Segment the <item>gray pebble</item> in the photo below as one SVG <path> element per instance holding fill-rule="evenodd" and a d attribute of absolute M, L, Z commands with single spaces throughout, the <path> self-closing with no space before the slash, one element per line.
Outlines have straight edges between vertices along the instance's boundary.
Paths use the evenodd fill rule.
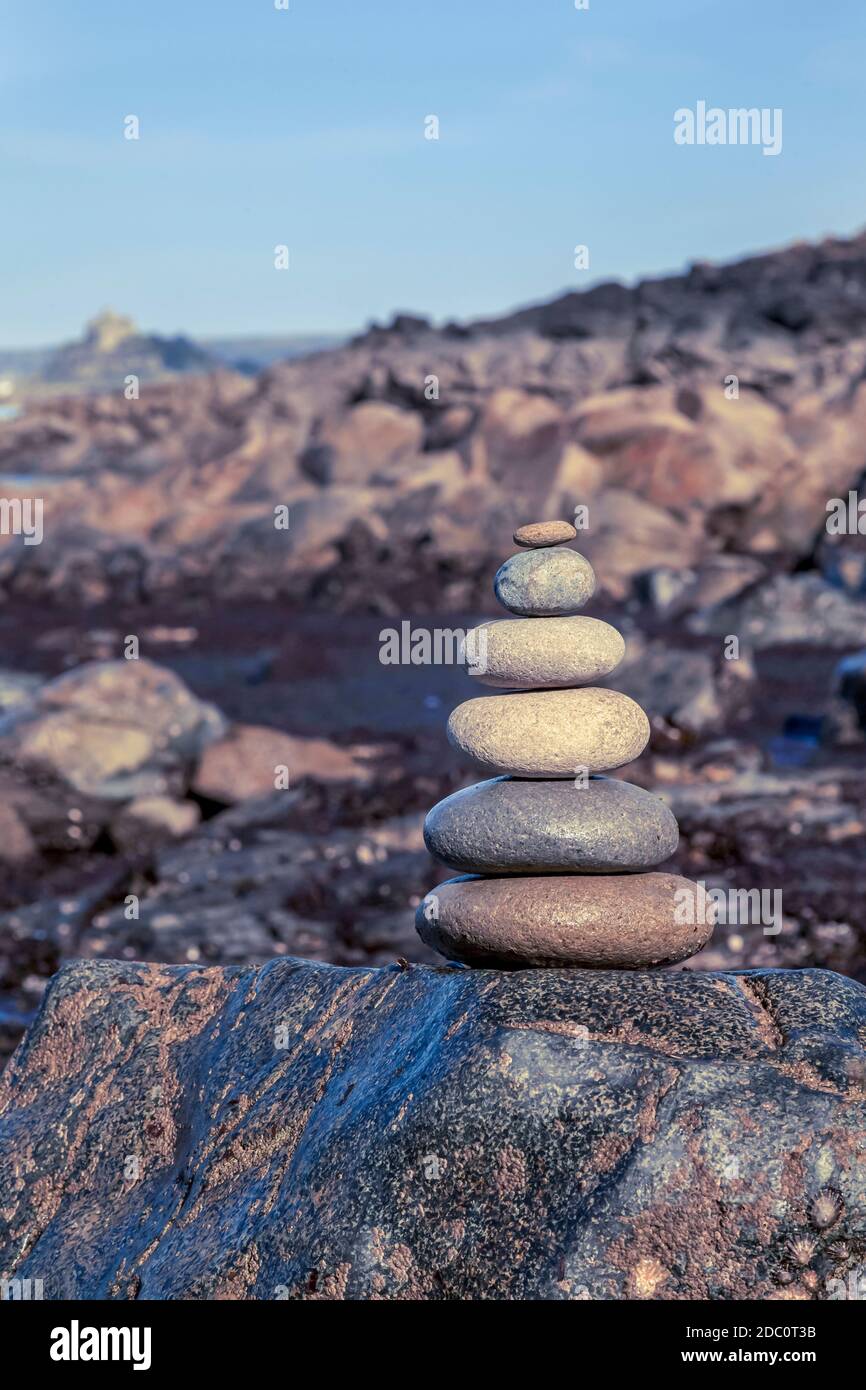
<path fill-rule="evenodd" d="M 596 585 L 595 574 L 589 562 L 576 551 L 562 548 L 547 548 L 517 552 L 505 561 L 494 576 L 494 592 L 500 603 L 510 611 L 521 616 L 538 617 L 572 614 L 582 608 L 593 595 Z"/>
<path fill-rule="evenodd" d="M 570 781 L 527 781 L 501 777 L 481 782 L 445 798 L 429 811 L 424 826 L 425 842 L 430 853 L 457 871 L 486 874 L 527 874 L 565 872 L 633 872 L 652 868 L 669 858 L 678 847 L 678 827 L 673 814 L 659 798 L 632 784 L 616 779 L 590 777 L 584 786 Z"/>

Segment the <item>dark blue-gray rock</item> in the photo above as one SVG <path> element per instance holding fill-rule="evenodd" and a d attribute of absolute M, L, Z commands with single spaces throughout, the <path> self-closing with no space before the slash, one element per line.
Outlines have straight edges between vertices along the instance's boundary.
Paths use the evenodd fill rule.
<path fill-rule="evenodd" d="M 552 872 L 629 872 L 649 869 L 669 858 L 678 846 L 678 826 L 672 813 L 658 797 L 628 782 L 604 777 L 577 778 L 569 781 L 534 781 L 500 777 L 486 780 L 452 794 L 435 805 L 427 815 L 424 828 L 425 845 L 433 856 L 460 872 L 491 874 L 528 874 Z"/>
<path fill-rule="evenodd" d="M 260 968 L 209 968 L 86 962 L 69 968 L 52 981 L 38 1019 L 7 1069 L 0 1090 L 0 1267 L 7 1279 L 43 1279 L 45 1299 L 707 1300 L 840 1297 L 866 1261 L 866 989 L 843 977 L 823 971 L 721 973 L 540 971 L 508 972 L 422 967 L 354 970 L 285 959 Z"/>
<path fill-rule="evenodd" d="M 596 585 L 595 574 L 589 562 L 576 551 L 557 547 L 518 552 L 505 561 L 494 576 L 494 591 L 497 598 L 509 611 L 522 616 L 533 617 L 567 615 L 579 611 L 593 595 Z"/>
<path fill-rule="evenodd" d="M 823 742 L 830 744 L 861 744 L 866 730 L 866 651 L 861 649 L 847 655 L 838 662 L 833 674 L 833 690 L 824 719 L 822 734 Z"/>

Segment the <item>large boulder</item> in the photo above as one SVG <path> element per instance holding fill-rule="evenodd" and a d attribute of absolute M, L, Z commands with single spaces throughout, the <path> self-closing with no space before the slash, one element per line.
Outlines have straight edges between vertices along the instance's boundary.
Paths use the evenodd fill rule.
<path fill-rule="evenodd" d="M 823 1299 L 860 1274 L 866 1255 L 866 989 L 828 971 L 742 973 L 530 971 L 516 973 L 416 966 L 367 970 L 281 959 L 261 968 L 207 968 L 88 962 L 66 968 L 51 983 L 38 1018 L 7 1069 L 0 1087 L 0 1267 L 7 1277 L 43 1279 L 46 1298 L 134 1299 Z"/>
<path fill-rule="evenodd" d="M 226 732 L 226 722 L 214 706 L 199 701 L 174 673 L 143 659 L 87 663 L 39 687 L 30 702 L 17 703 L 0 721 L 0 765 L 12 765 L 22 772 L 52 777 L 75 795 L 120 802 L 184 789 L 192 769 L 206 745 Z"/>
<path fill-rule="evenodd" d="M 365 401 L 353 407 L 340 419 L 328 425 L 307 448 L 300 460 L 302 471 L 318 483 L 365 486 L 380 476 L 384 478 L 416 456 L 422 448 L 424 433 L 423 419 L 418 415 L 383 402 Z"/>
<path fill-rule="evenodd" d="M 636 494 L 619 488 L 610 487 L 589 503 L 589 529 L 580 536 L 580 549 L 594 565 L 602 588 L 618 600 L 629 594 L 637 577 L 656 565 L 661 556 L 672 570 L 691 569 L 704 558 L 706 548 L 697 511 L 693 510 L 685 517 L 675 518 L 671 512 L 644 500 Z"/>
<path fill-rule="evenodd" d="M 144 812 L 150 838 L 170 839 L 192 825 L 188 818 L 194 807 L 174 805 L 185 793 L 205 749 L 227 731 L 227 723 L 215 707 L 198 699 L 177 675 L 146 659 L 88 662 L 36 688 L 0 713 L 0 792 L 6 813 L 6 845 L 0 857 L 18 862 L 36 853 L 88 849 L 117 819 L 124 808 L 134 804 Z M 139 840 L 140 819 L 131 839 Z"/>

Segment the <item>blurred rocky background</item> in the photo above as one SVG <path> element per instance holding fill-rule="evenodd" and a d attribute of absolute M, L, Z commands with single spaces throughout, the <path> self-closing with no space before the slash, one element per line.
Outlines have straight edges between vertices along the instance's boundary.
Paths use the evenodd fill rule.
<path fill-rule="evenodd" d="M 142 340 L 125 321 L 92 325 L 97 337 L 38 367 L 65 390 L 35 391 L 0 428 L 0 498 L 44 499 L 44 541 L 0 535 L 0 1044 L 8 1052 L 33 1014 L 47 977 L 68 957 L 252 963 L 285 953 L 348 964 L 430 959 L 413 932 L 413 906 L 444 873 L 427 858 L 420 832 L 426 808 L 476 775 L 445 743 L 445 716 L 473 685 L 459 666 L 381 665 L 379 632 L 386 627 L 465 627 L 496 612 L 490 576 L 510 551 L 514 524 L 588 510 L 579 545 L 596 567 L 601 589 L 591 609 L 626 632 L 628 660 L 610 682 L 634 695 L 654 717 L 651 750 L 624 774 L 667 797 L 684 833 L 674 869 L 713 886 L 783 890 L 784 928 L 720 927 L 711 946 L 686 968 L 824 965 L 866 981 L 866 916 L 859 876 L 866 854 L 866 544 L 857 532 L 827 533 L 827 502 L 866 492 L 866 236 L 814 244 L 627 287 L 611 283 L 497 320 L 438 328 L 408 314 L 343 345 L 265 367 L 254 355 L 234 371 L 188 340 Z M 139 363 L 141 398 L 126 399 L 123 380 Z"/>
<path fill-rule="evenodd" d="M 181 334 L 170 337 L 143 332 L 130 317 L 106 308 L 86 324 L 80 339 L 55 347 L 18 349 L 0 348 L 0 418 L 14 418 L 25 405 L 62 395 L 103 390 L 112 392 L 120 381 L 127 399 L 135 399 L 131 378 L 135 378 L 135 391 L 142 385 L 227 366 L 250 376 L 273 362 L 288 359 L 334 345 L 339 340 L 323 335 L 228 337 L 197 342 Z"/>

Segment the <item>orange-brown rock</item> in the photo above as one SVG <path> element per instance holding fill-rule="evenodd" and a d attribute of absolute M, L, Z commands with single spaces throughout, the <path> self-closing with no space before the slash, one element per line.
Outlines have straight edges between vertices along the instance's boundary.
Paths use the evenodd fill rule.
<path fill-rule="evenodd" d="M 576 538 L 578 532 L 571 523 L 556 520 L 540 523 L 530 523 L 517 528 L 513 535 L 514 543 L 529 548 L 539 548 L 563 544 Z"/>

